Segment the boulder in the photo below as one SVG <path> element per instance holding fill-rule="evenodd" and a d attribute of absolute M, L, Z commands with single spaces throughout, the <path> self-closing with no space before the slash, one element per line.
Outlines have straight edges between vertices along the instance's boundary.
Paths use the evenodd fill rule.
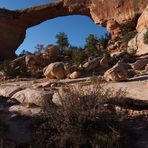
<path fill-rule="evenodd" d="M 62 87 L 61 87 L 57 90 L 59 91 L 54 93 L 52 98 L 52 102 L 58 106 L 61 106 L 63 102 L 63 99 L 65 99 L 67 94 L 66 93 L 68 92 L 66 88 Z"/>
<path fill-rule="evenodd" d="M 140 59 L 142 60 L 137 60 L 133 65 L 132 63 L 132 68 L 135 70 L 144 70 L 146 65 L 147 65 L 148 61 L 147 59 Z"/>
<path fill-rule="evenodd" d="M 124 63 L 123 63 L 119 61 L 119 62 L 110 69 L 105 72 L 104 76 L 107 82 L 108 81 L 117 81 L 118 82 L 127 80 L 127 70 L 125 68 Z"/>
<path fill-rule="evenodd" d="M 84 70 L 89 71 L 87 72 L 92 71 L 93 71 L 97 69 L 98 67 L 99 69 L 100 63 L 100 58 L 96 58 L 87 62 L 83 65 Z"/>
<path fill-rule="evenodd" d="M 60 54 L 60 50 L 58 46 L 54 45 L 48 45 L 45 49 L 45 50 L 43 54 L 43 58 L 46 63 L 49 63 L 47 65 L 50 63 L 56 62 L 58 59 Z"/>
<path fill-rule="evenodd" d="M 23 86 L 19 86 L 11 84 L 12 85 L 9 84 L 5 84 L 7 85 L 0 85 L 0 96 L 7 97 L 11 98 L 14 94 L 22 90 L 23 88 L 24 90 Z"/>
<path fill-rule="evenodd" d="M 79 70 L 78 69 L 77 67 L 73 65 L 72 67 L 70 64 L 66 63 L 64 66 L 66 76 L 67 75 L 68 75 L 74 72 L 75 71 Z"/>
<path fill-rule="evenodd" d="M 58 92 L 54 93 L 54 94 L 52 98 L 52 102 L 58 106 L 61 106 L 62 105 L 61 101 L 61 97 L 59 93 Z"/>
<path fill-rule="evenodd" d="M 47 103 L 50 102 L 50 101 L 52 98 L 53 93 L 52 93 L 48 91 L 41 90 L 35 89 L 27 88 L 14 94 L 12 97 L 13 98 L 20 102 L 22 104 L 34 104 L 38 106 L 43 106 Z"/>
<path fill-rule="evenodd" d="M 81 77 L 81 73 L 78 71 L 76 71 L 72 73 L 69 75 L 70 80 L 71 79 L 76 79 Z"/>
<path fill-rule="evenodd" d="M 44 76 L 49 79 L 61 79 L 65 78 L 65 74 L 64 63 L 62 62 L 54 62 L 56 63 L 51 63 L 46 69 L 46 71 L 44 68 Z"/>
<path fill-rule="evenodd" d="M 31 107 L 33 108 L 29 107 L 28 107 L 20 105 L 14 105 L 10 107 L 9 108 L 10 113 L 16 113 L 14 114 L 18 113 L 19 115 L 30 116 L 28 117 L 32 116 L 31 117 L 38 115 L 42 113 L 42 109 L 39 107 Z"/>

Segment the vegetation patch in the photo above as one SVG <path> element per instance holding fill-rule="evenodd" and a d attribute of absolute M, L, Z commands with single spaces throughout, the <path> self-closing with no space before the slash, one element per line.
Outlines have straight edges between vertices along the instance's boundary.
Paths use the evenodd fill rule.
<path fill-rule="evenodd" d="M 148 44 L 148 29 L 144 35 L 144 43 L 147 44 Z"/>
<path fill-rule="evenodd" d="M 46 147 L 59 148 L 57 147 L 66 148 L 93 148 L 97 147 L 102 148 L 106 147 L 111 148 L 125 147 L 130 145 L 132 148 L 132 141 L 133 136 L 131 136 L 132 132 L 130 130 L 126 125 L 128 125 L 126 118 L 127 116 L 126 114 L 122 115 L 116 112 L 114 105 L 106 103 L 113 97 L 113 93 L 111 89 L 104 91 L 103 84 L 93 84 L 84 89 L 80 86 L 67 86 L 63 88 L 63 92 L 60 96 L 60 101 L 62 105 L 60 106 L 53 106 L 53 104 L 45 107 L 46 116 L 42 120 L 42 124 L 37 128 L 35 136 L 35 141 L 34 145 L 38 145 L 38 147 Z M 118 99 L 123 97 L 124 93 L 122 91 L 116 94 Z"/>

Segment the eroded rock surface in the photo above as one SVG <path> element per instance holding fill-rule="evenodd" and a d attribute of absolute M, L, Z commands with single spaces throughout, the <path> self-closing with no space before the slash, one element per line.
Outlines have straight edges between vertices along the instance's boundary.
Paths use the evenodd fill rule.
<path fill-rule="evenodd" d="M 130 26 L 136 26 L 136 24 L 134 23 L 136 19 L 138 14 L 141 14 L 148 3 L 148 0 L 109 0 L 111 1 L 105 0 L 74 0 L 76 1 L 68 0 L 67 0 L 60 1 L 55 3 L 50 3 L 42 5 L 21 10 L 12 11 L 4 9 L 0 9 L 0 35 L 1 33 L 0 42 L 1 45 L 0 50 L 0 59 L 13 58 L 15 57 L 15 51 L 23 41 L 25 37 L 26 31 L 28 28 L 34 26 L 43 22 L 47 20 L 62 16 L 73 15 L 82 15 L 89 16 L 96 23 L 107 28 L 112 35 L 113 38 L 118 36 L 122 30 L 121 27 L 123 24 L 127 24 Z"/>

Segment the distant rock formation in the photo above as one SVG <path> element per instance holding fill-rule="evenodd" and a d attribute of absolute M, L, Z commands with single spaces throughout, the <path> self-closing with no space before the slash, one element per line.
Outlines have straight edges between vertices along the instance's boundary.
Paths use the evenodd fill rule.
<path fill-rule="evenodd" d="M 47 20 L 56 18 L 57 17 L 71 15 L 82 15 L 89 16 L 96 23 L 104 27 L 107 27 L 108 30 L 111 34 L 113 39 L 117 37 L 118 37 L 122 30 L 121 25 L 125 24 L 137 26 L 134 20 L 138 20 L 135 18 L 141 14 L 148 3 L 148 0 L 62 0 L 54 3 L 50 3 L 34 7 L 26 8 L 28 9 L 12 11 L 4 9 L 0 9 L 0 58 L 1 60 L 9 58 L 14 58 L 15 56 L 15 51 L 25 39 L 26 30 L 30 27 L 34 26 L 43 22 Z"/>

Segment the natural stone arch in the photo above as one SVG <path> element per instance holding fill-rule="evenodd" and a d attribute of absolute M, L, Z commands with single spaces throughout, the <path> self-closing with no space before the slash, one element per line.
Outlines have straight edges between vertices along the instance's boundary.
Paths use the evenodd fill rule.
<path fill-rule="evenodd" d="M 25 37 L 26 31 L 28 28 L 34 26 L 43 22 L 44 21 L 58 17 L 70 15 L 84 15 L 88 16 L 93 19 L 94 22 L 104 27 L 107 27 L 108 31 L 112 34 L 112 38 L 114 35 L 116 31 L 116 35 L 121 32 L 120 31 L 120 25 L 125 23 L 130 22 L 135 18 L 137 14 L 141 14 L 144 9 L 146 4 L 148 4 L 148 0 L 136 0 L 137 1 L 137 5 L 135 5 L 135 0 L 61 0 L 60 2 L 46 4 L 21 10 L 12 11 L 4 9 L 0 9 L 0 46 L 1 44 L 0 51 L 0 57 L 1 59 L 10 58 L 14 58 L 15 56 L 15 51 L 23 41 Z"/>
<path fill-rule="evenodd" d="M 35 52 L 36 51 L 36 47 L 39 43 L 39 45 L 44 45 L 44 47 L 48 46 L 48 44 L 56 44 L 56 35 L 60 33 L 60 32 L 64 32 L 68 37 L 68 38 L 70 45 L 74 46 L 83 47 L 85 46 L 86 38 L 88 35 L 93 34 L 99 36 L 97 37 L 101 37 L 108 34 L 108 32 L 106 28 L 99 26 L 93 22 L 93 21 L 90 17 L 82 15 L 69 15 L 71 16 L 67 16 L 55 18 L 54 19 L 45 21 L 40 24 L 39 24 L 27 29 L 25 38 L 22 44 L 18 47 L 16 51 L 15 50 L 16 55 L 22 54 L 24 50 L 27 51 Z"/>

